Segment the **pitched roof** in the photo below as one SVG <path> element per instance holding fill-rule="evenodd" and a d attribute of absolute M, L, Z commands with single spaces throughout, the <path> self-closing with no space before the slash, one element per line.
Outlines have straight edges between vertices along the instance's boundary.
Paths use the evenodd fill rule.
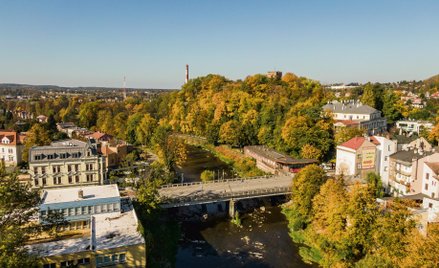
<path fill-rule="evenodd" d="M 96 140 L 100 140 L 102 138 L 106 136 L 110 138 L 111 138 L 111 135 L 109 135 L 105 133 L 99 132 L 100 131 L 96 132 L 95 132 L 87 136 L 90 138 L 92 138 Z"/>
<path fill-rule="evenodd" d="M 0 131 L 0 144 L 2 139 L 6 137 L 9 141 L 10 142 L 6 145 L 13 145 L 22 144 L 24 141 L 25 136 L 18 133 L 14 131 Z"/>
<path fill-rule="evenodd" d="M 437 176 L 439 173 L 439 162 L 427 162 L 425 163 Z"/>
<path fill-rule="evenodd" d="M 405 151 L 407 150 L 402 150 L 390 155 L 390 158 L 402 161 L 411 163 L 413 160 L 414 159 L 420 159 L 429 155 L 433 154 L 434 152 L 425 151 L 421 154 L 419 154 L 417 150 L 411 150 Z"/>
<path fill-rule="evenodd" d="M 379 111 L 374 108 L 369 106 L 361 103 L 362 102 L 349 102 L 345 103 L 339 102 L 334 101 L 323 106 L 323 110 L 329 110 L 333 112 L 334 113 L 339 113 L 360 114 L 366 114 L 368 115 Z"/>
<path fill-rule="evenodd" d="M 355 150 L 359 149 L 368 138 L 362 137 L 355 137 L 340 145 L 341 146 L 349 148 Z M 370 142 L 371 142 L 376 145 L 380 145 L 379 141 L 374 137 L 372 135 L 370 138 Z"/>

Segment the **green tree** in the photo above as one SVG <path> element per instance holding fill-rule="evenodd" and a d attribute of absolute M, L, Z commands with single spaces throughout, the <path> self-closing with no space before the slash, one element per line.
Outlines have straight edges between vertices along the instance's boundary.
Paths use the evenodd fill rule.
<path fill-rule="evenodd" d="M 90 128 L 97 125 L 96 124 L 98 118 L 99 104 L 96 102 L 87 102 L 82 104 L 79 108 L 79 112 L 78 117 L 80 125 L 86 128 Z"/>
<path fill-rule="evenodd" d="M 31 236 L 35 234 L 38 229 L 33 225 L 29 223 L 34 214 L 39 202 L 39 196 L 38 191 L 30 190 L 28 184 L 21 184 L 14 174 L 5 174 L 4 169 L 0 168 L 0 199 L 0 267 L 14 267 L 18 268 L 25 267 L 39 267 L 34 256 L 29 255 L 24 246 Z"/>
<path fill-rule="evenodd" d="M 382 111 L 385 118 L 386 117 L 388 123 L 391 124 L 400 119 L 401 119 L 402 115 L 400 111 L 399 110 L 397 105 L 399 101 L 399 97 L 391 90 L 389 90 L 384 94 L 383 101 L 383 107 Z"/>
<path fill-rule="evenodd" d="M 364 87 L 363 92 L 361 99 L 361 102 L 374 108 L 376 107 L 376 98 L 374 88 L 372 84 L 371 83 L 367 83 Z"/>
<path fill-rule="evenodd" d="M 295 225 L 296 230 L 303 229 L 311 221 L 312 217 L 312 201 L 314 197 L 319 191 L 321 185 L 325 182 L 326 178 L 325 173 L 323 169 L 315 165 L 309 165 L 304 168 L 294 177 L 292 187 L 292 210 L 294 210 L 296 214 Z"/>
<path fill-rule="evenodd" d="M 373 194 L 375 197 L 379 198 L 383 197 L 384 194 L 383 187 L 380 175 L 377 174 L 373 172 L 371 172 L 367 174 L 367 178 L 366 179 L 370 190 Z"/>
<path fill-rule="evenodd" d="M 367 130 L 354 127 L 342 127 L 344 128 L 339 128 L 335 133 L 335 142 L 338 146 L 339 145 L 355 137 L 363 136 L 366 132 L 366 131 Z"/>

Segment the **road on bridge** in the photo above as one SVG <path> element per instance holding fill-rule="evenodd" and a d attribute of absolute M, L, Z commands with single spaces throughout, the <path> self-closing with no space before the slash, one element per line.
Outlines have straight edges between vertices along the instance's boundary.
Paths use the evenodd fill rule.
<path fill-rule="evenodd" d="M 290 191 L 292 183 L 292 176 L 267 176 L 265 177 L 261 177 L 242 179 L 237 179 L 200 183 L 202 182 L 194 183 L 172 184 L 163 187 L 159 189 L 159 193 L 162 203 L 162 207 L 175 207 L 194 204 L 198 204 L 228 200 L 235 198 L 239 199 L 256 197 L 261 196 L 268 196 L 276 194 L 287 193 Z"/>

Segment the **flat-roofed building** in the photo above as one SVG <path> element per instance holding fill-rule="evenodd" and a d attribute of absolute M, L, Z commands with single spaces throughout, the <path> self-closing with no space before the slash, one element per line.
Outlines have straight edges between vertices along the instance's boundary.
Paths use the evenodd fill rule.
<path fill-rule="evenodd" d="M 405 134 L 409 134 L 411 135 L 416 134 L 420 135 L 419 134 L 423 129 L 427 130 L 431 130 L 434 126 L 433 123 L 427 121 L 413 120 L 408 119 L 406 120 L 400 120 L 396 122 L 396 127 L 399 131 L 399 135 Z"/>
<path fill-rule="evenodd" d="M 319 162 L 314 159 L 295 159 L 289 156 L 276 151 L 266 146 L 260 145 L 253 146 L 244 146 L 244 154 L 253 158 L 256 160 L 256 164 L 258 168 L 266 172 L 274 174 L 281 173 L 297 173 L 302 168 L 308 165 L 312 164 L 316 164 Z"/>
<path fill-rule="evenodd" d="M 53 189 L 48 189 L 43 191 L 41 204 L 39 208 L 39 216 L 40 222 L 44 223 L 44 219 L 52 212 L 60 212 L 68 223 L 65 229 L 72 230 L 89 228 L 90 220 L 90 216 L 93 215 L 114 212 L 120 212 L 121 208 L 120 204 L 121 202 L 118 186 L 115 184 L 110 185 L 105 185 L 81 187 L 73 187 Z"/>
<path fill-rule="evenodd" d="M 90 222 L 90 231 L 84 233 L 79 237 L 55 240 L 32 244 L 26 247 L 31 254 L 35 254 L 40 258 L 43 268 L 62 267 L 146 267 L 146 251 L 145 240 L 139 231 L 140 227 L 135 211 L 131 208 L 130 210 L 122 212 L 113 212 L 89 216 Z"/>
<path fill-rule="evenodd" d="M 83 185 L 95 185 L 102 184 L 105 177 L 105 157 L 99 155 L 96 145 L 89 141 L 85 142 L 77 140 L 67 140 L 63 141 L 55 142 L 48 146 L 40 146 L 32 147 L 29 152 L 29 172 L 32 178 L 32 187 L 43 187 L 47 188 L 54 187 L 63 187 Z"/>

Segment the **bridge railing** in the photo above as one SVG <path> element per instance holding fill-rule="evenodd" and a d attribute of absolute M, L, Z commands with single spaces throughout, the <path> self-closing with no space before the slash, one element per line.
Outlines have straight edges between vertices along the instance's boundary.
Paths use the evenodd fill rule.
<path fill-rule="evenodd" d="M 274 175 L 266 175 L 262 176 L 259 176 L 243 178 L 236 178 L 219 180 L 215 180 L 203 182 L 194 182 L 182 183 L 178 183 L 162 185 L 160 188 L 160 189 L 177 187 L 186 186 L 190 186 L 194 185 L 222 183 L 240 181 L 252 180 L 257 179 L 267 179 L 277 177 Z"/>
<path fill-rule="evenodd" d="M 291 192 L 291 187 L 273 187 L 275 188 L 253 190 L 234 192 L 206 193 L 199 194 L 187 196 L 182 196 L 171 198 L 161 197 L 161 204 L 175 204 L 194 203 L 201 202 L 220 201 L 226 199 L 234 199 L 256 197 L 260 196 L 264 196 L 274 194 L 286 194 Z"/>

